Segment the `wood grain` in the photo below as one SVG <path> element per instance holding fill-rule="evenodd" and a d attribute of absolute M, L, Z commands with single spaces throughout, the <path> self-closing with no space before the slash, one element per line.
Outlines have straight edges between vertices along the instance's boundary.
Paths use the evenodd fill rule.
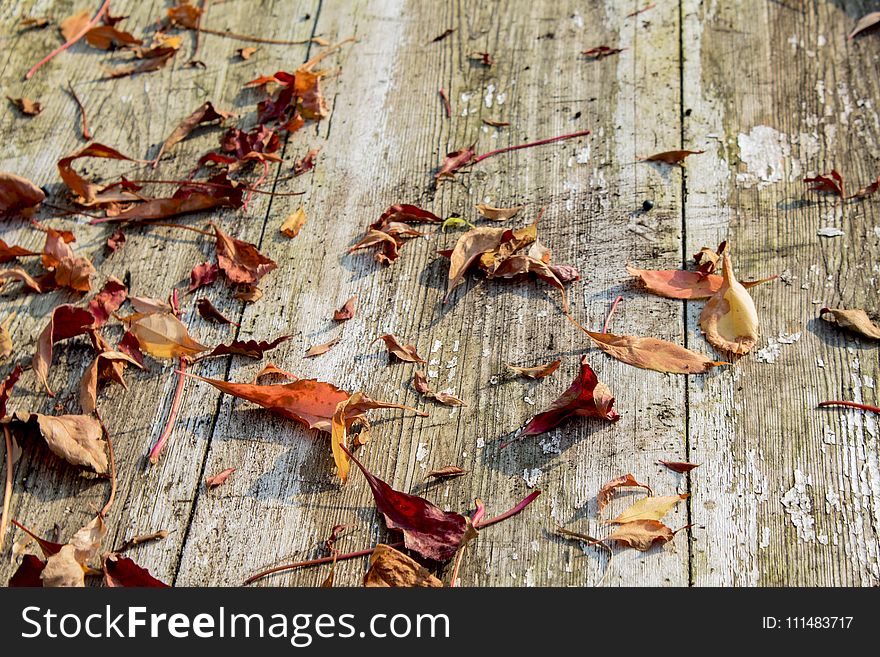
<path fill-rule="evenodd" d="M 281 368 L 431 412 L 427 419 L 396 411 L 373 411 L 372 440 L 358 452 L 365 465 L 394 487 L 426 496 L 443 508 L 469 512 L 479 497 L 494 516 L 539 487 L 543 494 L 520 517 L 484 531 L 469 547 L 460 575 L 463 586 L 726 585 L 873 585 L 877 580 L 880 512 L 876 422 L 855 412 L 813 409 L 823 397 L 861 398 L 876 404 L 877 350 L 814 319 L 820 303 L 877 310 L 877 200 L 843 206 L 805 192 L 802 176 L 836 167 L 855 184 L 877 177 L 880 136 L 877 38 L 846 42 L 845 35 L 865 3 L 665 3 L 632 17 L 645 3 L 367 0 L 339 2 L 213 2 L 205 25 L 279 39 L 357 39 L 321 63 L 339 72 L 324 81 L 331 116 L 291 137 L 271 174 L 278 190 L 303 196 L 254 196 L 247 211 L 221 211 L 184 220 L 194 227 L 211 220 L 275 258 L 280 267 L 264 279 L 262 300 L 245 307 L 221 281 L 205 291 L 221 312 L 241 323 L 239 328 L 216 327 L 200 319 L 186 296 L 187 324 L 200 342 L 294 335 L 266 358 Z M 236 585 L 265 566 L 325 555 L 323 543 L 336 523 L 351 525 L 337 547 L 352 551 L 391 539 L 358 472 L 342 487 L 335 478 L 328 437 L 188 381 L 177 429 L 158 466 L 146 466 L 145 455 L 165 424 L 175 383 L 171 364 L 153 364 L 150 372 L 129 374 L 130 390 L 112 389 L 98 397 L 120 462 L 120 490 L 109 520 L 109 544 L 163 528 L 171 533 L 164 541 L 137 547 L 130 556 L 175 585 Z M 573 315 L 585 326 L 598 328 L 616 295 L 624 296 L 611 325 L 616 333 L 659 337 L 711 354 L 695 325 L 701 305 L 654 298 L 633 285 L 624 267 L 677 268 L 701 247 L 728 237 L 743 278 L 791 271 L 789 279 L 752 290 L 764 325 L 761 350 L 782 333 L 802 335 L 768 364 L 752 353 L 732 368 L 689 379 L 631 368 L 589 348 L 586 337 L 565 320 L 557 292 L 537 281 L 487 281 L 473 275 L 443 304 L 448 264 L 435 251 L 451 247 L 460 234 L 436 232 L 406 244 L 390 268 L 347 249 L 391 203 L 409 203 L 486 226 L 473 207 L 479 203 L 526 207 L 509 225 L 525 226 L 546 206 L 538 231 L 557 263 L 575 264 L 584 278 L 569 288 Z M 20 0 L 0 7 L 4 94 L 35 98 L 47 107 L 37 118 L 23 118 L 10 106 L 0 117 L 0 169 L 29 177 L 61 199 L 56 159 L 81 147 L 76 106 L 63 89 L 71 79 L 90 113 L 95 139 L 140 159 L 151 157 L 174 126 L 206 99 L 251 121 L 259 92 L 241 88 L 255 76 L 296 68 L 320 47 L 263 45 L 247 62 L 235 57 L 240 41 L 204 34 L 199 54 L 207 69 L 186 67 L 194 34 L 168 69 L 128 79 L 103 81 L 99 66 L 114 59 L 80 44 L 51 62 L 26 84 L 18 77 L 60 41 L 53 29 L 18 32 L 18 17 L 46 13 L 42 4 Z M 134 295 L 164 297 L 173 286 L 185 287 L 191 267 L 214 256 L 209 239 L 168 228 L 131 229 L 123 250 L 107 257 L 102 248 L 109 231 L 77 218 L 48 221 L 77 231 L 77 249 L 95 259 L 98 286 L 110 274 L 129 282 Z M 693 493 L 667 518 L 671 527 L 694 525 L 661 550 L 618 552 L 610 569 L 606 553 L 555 536 L 556 525 L 602 536 L 594 497 L 603 482 L 629 471 L 660 494 Z M 70 536 L 105 502 L 107 484 L 82 478 L 40 450 L 26 453 L 16 468 L 13 516 L 44 535 Z M 568 388 L 583 353 L 615 395 L 622 420 L 612 425 L 583 418 L 500 451 L 499 443 Z M 58 347 L 51 377 L 60 397 L 47 400 L 28 372 L 10 402 L 15 410 L 78 412 L 76 389 L 89 350 L 76 340 Z M 75 299 L 60 293 L 29 297 L 9 287 L 0 298 L 0 321 L 10 320 L 18 360 L 26 361 L 53 305 Z M 426 356 L 430 384 L 464 399 L 468 406 L 450 409 L 419 398 L 410 384 L 415 365 L 390 362 L 374 337 L 392 332 Z M 478 152 L 585 129 L 589 137 L 492 157 L 436 187 L 432 175 L 446 152 L 475 143 Z M 87 165 L 90 175 L 183 176 L 221 133 L 207 129 L 174 147 L 156 172 L 133 165 Z M 248 382 L 263 364 L 239 357 L 198 363 L 197 374 Z M 165 10 L 165 3 L 118 3 L 129 29 L 148 28 Z M 511 379 L 504 364 L 533 365 L 558 358 L 563 366 L 539 382 Z M 4 241 L 39 250 L 43 235 L 14 219 L 0 225 Z M 706 149 L 683 168 L 639 162 L 640 156 L 681 148 Z M 268 586 L 319 586 L 326 568 L 278 574 L 259 583 Z M 362 560 L 338 564 L 336 585 L 359 585 L 367 564 Z M 302 204 L 308 221 L 293 241 L 278 231 L 283 219 Z M 291 165 L 316 146 L 321 148 L 314 171 L 290 181 Z M 450 464 L 471 471 L 461 478 L 426 483 L 426 472 Z M 358 316 L 340 326 L 332 311 L 356 293 Z M 612 57 L 590 62 L 578 53 L 601 44 L 624 49 Z M 306 349 L 341 334 L 341 341 L 322 357 L 302 359 Z M 687 476 L 658 464 L 659 459 L 703 462 Z M 229 467 L 237 468 L 223 486 L 207 491 L 203 478 Z M 50 9 L 57 20 L 87 7 L 81 2 L 57 2 Z M 841 225 L 842 238 L 819 238 L 818 227 Z M 467 56 L 488 51 L 497 63 L 487 68 Z M 635 497 L 623 494 L 606 513 L 616 514 Z M 3 557 L 0 576 L 9 577 L 17 561 Z M 453 117 L 446 118 L 438 91 L 449 95 Z M 481 119 L 510 121 L 508 128 L 487 127 Z"/>

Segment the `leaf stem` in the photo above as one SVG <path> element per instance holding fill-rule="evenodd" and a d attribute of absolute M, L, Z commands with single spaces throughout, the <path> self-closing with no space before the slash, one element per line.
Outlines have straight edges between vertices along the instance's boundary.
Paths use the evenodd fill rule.
<path fill-rule="evenodd" d="M 537 490 L 525 498 L 513 508 L 499 515 L 487 520 L 480 520 L 474 523 L 474 528 L 479 530 L 498 523 L 517 515 L 533 502 L 542 492 Z"/>
<path fill-rule="evenodd" d="M 373 553 L 375 548 L 370 548 L 344 554 L 338 554 L 320 558 L 288 564 L 282 565 L 267 569 L 249 577 L 244 581 L 243 585 L 248 585 L 266 576 L 280 572 L 301 568 L 331 563 L 335 560 L 338 561 L 367 556 Z M 404 546 L 402 541 L 388 545 L 396 549 Z"/>
<path fill-rule="evenodd" d="M 818 407 L 831 407 L 835 406 L 853 408 L 876 413 L 880 413 L 880 407 L 851 401 L 839 400 L 831 400 L 818 403 Z"/>
<path fill-rule="evenodd" d="M 96 408 L 95 413 L 99 422 L 107 443 L 111 473 L 111 489 L 109 497 L 105 505 L 99 514 L 103 519 L 109 511 L 115 499 L 117 488 L 117 473 L 115 457 L 112 439 L 108 430 L 105 425 L 101 416 Z"/>
<path fill-rule="evenodd" d="M 315 42 L 320 45 L 322 41 L 317 41 L 317 37 L 313 37 L 301 40 L 280 40 L 236 33 L 228 30 L 218 30 L 201 27 L 198 28 L 190 27 L 186 29 L 194 30 L 198 29 L 200 32 L 217 36 L 258 43 L 277 45 L 300 45 Z"/>
<path fill-rule="evenodd" d="M 9 510 L 11 502 L 13 482 L 12 440 L 8 426 L 4 424 L 3 428 L 5 439 L 6 465 L 6 477 L 2 510 L 2 516 L 0 516 L 0 550 L 2 550 L 5 543 L 5 539 L 9 518 Z"/>
<path fill-rule="evenodd" d="M 469 164 L 475 165 L 483 160 L 493 156 L 507 152 L 543 145 L 560 141 L 590 135 L 590 129 L 577 132 L 549 138 L 523 144 L 496 149 L 474 157 Z"/>
<path fill-rule="evenodd" d="M 610 322 L 619 303 L 622 301 L 623 297 L 619 294 L 614 301 L 607 315 L 603 325 L 602 333 L 607 334 L 609 328 Z"/>
<path fill-rule="evenodd" d="M 444 89 L 440 87 L 439 94 L 442 100 L 447 118 L 452 118 L 452 111 L 450 101 Z"/>
<path fill-rule="evenodd" d="M 86 109 L 74 89 L 71 81 L 68 81 L 68 87 L 71 95 L 75 101 L 81 113 L 81 130 L 82 138 L 87 141 L 91 140 L 92 137 L 88 127 L 87 116 Z"/>
<path fill-rule="evenodd" d="M 73 45 L 94 27 L 108 9 L 110 0 L 105 0 L 95 15 L 79 32 L 66 42 L 51 52 L 30 69 L 25 76 L 26 81 L 32 78 L 39 68 L 59 54 Z"/>

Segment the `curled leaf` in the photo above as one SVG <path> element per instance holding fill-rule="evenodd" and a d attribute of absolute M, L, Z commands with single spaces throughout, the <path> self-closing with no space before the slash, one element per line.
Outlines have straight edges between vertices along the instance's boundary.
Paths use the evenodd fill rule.
<path fill-rule="evenodd" d="M 463 476 L 469 473 L 469 470 L 465 470 L 457 466 L 445 466 L 440 468 L 434 469 L 426 473 L 425 478 L 443 479 L 452 478 Z"/>
<path fill-rule="evenodd" d="M 219 345 L 210 352 L 201 356 L 199 359 L 225 355 L 237 355 L 246 356 L 252 358 L 262 358 L 265 352 L 273 349 L 283 342 L 288 340 L 293 336 L 288 335 L 281 336 L 271 341 L 259 341 L 251 340 L 245 341 L 235 340 L 228 344 L 224 344 Z"/>
<path fill-rule="evenodd" d="M 54 395 L 48 384 L 48 374 L 52 359 L 53 345 L 59 341 L 83 334 L 93 325 L 94 319 L 93 315 L 87 310 L 65 304 L 55 308 L 49 322 L 38 338 L 36 351 L 32 360 L 32 366 L 37 379 L 44 387 L 49 395 Z"/>
<path fill-rule="evenodd" d="M 220 472 L 206 478 L 206 486 L 210 489 L 215 488 L 225 483 L 229 476 L 235 472 L 236 468 L 226 468 Z"/>
<path fill-rule="evenodd" d="M 640 483 L 636 480 L 632 474 L 626 474 L 610 480 L 603 484 L 596 496 L 598 510 L 600 515 L 610 501 L 617 489 L 623 487 L 638 487 L 646 489 L 652 495 L 652 489 L 648 485 Z"/>
<path fill-rule="evenodd" d="M 531 379 L 542 379 L 554 373 L 561 363 L 560 358 L 549 363 L 526 367 L 515 366 L 510 364 L 505 364 L 507 368 L 520 376 Z"/>
<path fill-rule="evenodd" d="M 220 268 L 232 283 L 253 285 L 257 283 L 261 278 L 277 267 L 276 263 L 269 258 L 260 253 L 254 245 L 228 236 L 215 225 L 213 226 L 216 236 L 216 248 L 218 263 Z"/>
<path fill-rule="evenodd" d="M 333 320 L 337 321 L 344 321 L 352 319 L 355 315 L 357 302 L 357 295 L 351 297 L 344 303 L 342 307 L 334 312 Z"/>
<path fill-rule="evenodd" d="M 210 322 L 225 325 L 236 324 L 224 316 L 213 304 L 209 299 L 203 297 L 198 299 L 196 303 L 199 315 L 204 319 Z"/>
<path fill-rule="evenodd" d="M 40 575 L 43 587 L 81 587 L 85 586 L 84 577 L 88 562 L 96 557 L 99 551 L 101 543 L 107 531 L 102 516 L 98 515 L 95 519 L 76 532 L 66 544 L 56 553 L 48 557 L 45 566 Z"/>
<path fill-rule="evenodd" d="M 820 310 L 820 316 L 827 321 L 832 321 L 825 318 L 828 313 L 833 317 L 838 326 L 856 333 L 860 335 L 871 339 L 880 340 L 880 327 L 874 324 L 864 310 L 860 309 L 834 309 L 825 307 Z"/>
<path fill-rule="evenodd" d="M 673 150 L 658 153 L 642 158 L 642 161 L 653 162 L 660 162 L 671 165 L 681 165 L 687 156 L 704 153 L 704 151 L 686 150 Z"/>
<path fill-rule="evenodd" d="M 578 375 L 563 395 L 550 405 L 548 409 L 536 415 L 530 420 L 516 438 L 540 435 L 558 426 L 568 419 L 575 417 L 591 417 L 613 422 L 619 420 L 619 415 L 613 408 L 615 400 L 607 386 L 600 382 L 584 356 L 581 361 Z"/>
<path fill-rule="evenodd" d="M 329 341 L 325 343 L 312 346 L 307 351 L 304 357 L 309 358 L 318 356 L 328 352 L 331 348 L 337 344 L 341 338 L 341 335 L 337 335 Z"/>
<path fill-rule="evenodd" d="M 748 353 L 758 341 L 758 318 L 754 302 L 742 284 L 737 281 L 734 275 L 729 251 L 726 251 L 723 264 L 723 282 L 721 287 L 707 302 L 699 318 L 699 324 L 709 343 L 719 351 L 742 355 Z"/>
<path fill-rule="evenodd" d="M 840 173 L 833 168 L 829 175 L 820 175 L 813 177 L 808 177 L 803 180 L 804 183 L 810 185 L 810 190 L 831 195 L 837 196 L 842 199 L 845 198 L 844 181 Z"/>
<path fill-rule="evenodd" d="M 106 187 L 98 184 L 89 182 L 73 169 L 72 162 L 82 158 L 96 158 L 134 161 L 113 148 L 94 142 L 74 153 L 60 159 L 57 164 L 60 176 L 67 187 L 76 196 L 75 200 L 82 205 L 92 205 L 103 202 L 125 200 L 139 200 L 139 197 L 126 192 L 120 194 L 114 193 L 103 197 L 101 193 Z"/>
<path fill-rule="evenodd" d="M 439 588 L 443 587 L 442 582 L 416 561 L 396 549 L 380 543 L 374 549 L 370 559 L 370 567 L 364 577 L 364 587 L 401 587 L 405 588 L 420 587 L 430 587 Z"/>
<path fill-rule="evenodd" d="M 698 299 L 708 299 L 719 291 L 723 283 L 723 277 L 712 274 L 703 275 L 698 271 L 676 270 L 645 270 L 627 266 L 627 271 L 632 275 L 640 279 L 647 291 L 662 297 L 687 300 Z M 778 276 L 773 276 L 753 281 L 742 281 L 743 287 L 748 288 L 775 280 Z"/>
<path fill-rule="evenodd" d="M 495 221 L 503 221 L 511 218 L 517 214 L 522 210 L 524 206 L 517 206 L 505 208 L 494 207 L 484 203 L 482 203 L 475 206 L 479 213 L 486 218 Z"/>
<path fill-rule="evenodd" d="M 876 11 L 867 14 L 859 19 L 851 33 L 849 34 L 848 39 L 852 39 L 861 34 L 866 33 L 876 28 L 880 25 L 880 11 Z"/>
<path fill-rule="evenodd" d="M 646 551 L 655 545 L 667 543 L 672 540 L 677 532 L 657 520 L 644 519 L 628 522 L 615 528 L 603 541 L 612 540 L 641 551 Z"/>
<path fill-rule="evenodd" d="M 683 474 L 688 472 L 699 466 L 700 464 L 685 462 L 659 460 L 660 463 L 672 471 Z"/>
<path fill-rule="evenodd" d="M 0 217 L 11 216 L 17 213 L 30 214 L 45 198 L 45 193 L 30 180 L 12 173 L 0 172 Z"/>
<path fill-rule="evenodd" d="M 209 285 L 217 280 L 219 273 L 219 268 L 216 264 L 205 262 L 193 268 L 190 275 L 191 280 L 188 291 L 192 292 L 202 287 Z"/>
<path fill-rule="evenodd" d="M 219 111 L 215 109 L 212 103 L 209 101 L 203 104 L 181 122 L 167 138 L 160 148 L 153 162 L 158 162 L 162 155 L 176 144 L 183 140 L 198 126 L 217 121 L 220 123 L 235 115 L 229 112 Z"/>
<path fill-rule="evenodd" d="M 12 417 L 11 428 L 27 440 L 42 439 L 54 454 L 71 464 L 91 469 L 100 475 L 108 472 L 108 461 L 105 442 L 100 422 L 88 415 L 69 415 L 51 416 L 34 413 L 28 414 L 15 413 Z"/>
<path fill-rule="evenodd" d="M 431 390 L 428 384 L 427 379 L 424 373 L 420 371 L 415 371 L 413 379 L 413 385 L 417 392 L 418 392 L 428 399 L 432 399 L 444 405 L 458 407 L 467 405 L 464 401 L 448 393 L 442 392 L 437 393 Z"/>
<path fill-rule="evenodd" d="M 373 341 L 381 340 L 384 342 L 389 355 L 393 355 L 402 361 L 408 362 L 423 363 L 428 362 L 418 355 L 415 345 L 402 345 L 397 337 L 391 334 L 384 334 Z"/>
<path fill-rule="evenodd" d="M 306 215 L 303 207 L 300 207 L 285 219 L 280 228 L 280 232 L 286 236 L 286 237 L 293 238 L 297 237 L 306 220 Z"/>
<path fill-rule="evenodd" d="M 123 283 L 116 279 L 111 277 L 107 281 L 101 291 L 89 302 L 88 309 L 94 318 L 94 325 L 97 329 L 107 322 L 111 315 L 118 310 L 127 297 L 127 288 Z"/>

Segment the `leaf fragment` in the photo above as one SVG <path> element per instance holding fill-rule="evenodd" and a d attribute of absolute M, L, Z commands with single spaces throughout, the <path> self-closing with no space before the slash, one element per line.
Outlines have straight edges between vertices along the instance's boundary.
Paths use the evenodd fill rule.
<path fill-rule="evenodd" d="M 528 367 L 522 367 L 509 364 L 504 365 L 519 376 L 530 379 L 540 379 L 549 376 L 556 371 L 561 363 L 560 359 L 551 362 Z"/>
<path fill-rule="evenodd" d="M 456 397 L 449 393 L 443 392 L 438 393 L 431 390 L 428 384 L 427 379 L 424 373 L 420 371 L 415 371 L 413 378 L 413 385 L 417 392 L 418 392 L 428 399 L 432 399 L 444 405 L 456 407 L 468 405 L 464 401 Z"/>
<path fill-rule="evenodd" d="M 703 275 L 698 271 L 676 270 L 646 270 L 628 266 L 626 271 L 639 279 L 648 292 L 666 298 L 687 300 L 704 299 L 710 298 L 720 290 L 723 283 L 723 277 L 712 274 Z M 743 287 L 750 288 L 774 280 L 779 277 L 775 275 L 753 281 L 741 281 Z"/>
<path fill-rule="evenodd" d="M 391 334 L 384 334 L 375 339 L 373 343 L 379 340 L 383 341 L 390 356 L 394 356 L 400 360 L 406 362 L 423 363 L 428 362 L 418 355 L 415 345 L 405 345 L 401 344 L 399 338 Z"/>
<path fill-rule="evenodd" d="M 465 470 L 457 466 L 444 466 L 430 471 L 426 473 L 425 478 L 443 479 L 460 477 L 469 473 L 469 470 Z"/>
<path fill-rule="evenodd" d="M 420 564 L 401 552 L 387 545 L 379 543 L 374 549 L 370 559 L 370 567 L 364 577 L 363 583 L 365 587 L 398 587 L 402 588 L 423 587 L 442 588 L 443 583 Z"/>
<path fill-rule="evenodd" d="M 864 337 L 876 340 L 880 340 L 880 327 L 873 323 L 865 311 L 861 309 L 836 309 L 825 307 L 820 310 L 820 317 L 826 321 L 832 322 L 825 316 L 830 314 L 839 327 L 851 331 Z"/>
<path fill-rule="evenodd" d="M 230 476 L 235 472 L 236 468 L 226 468 L 220 472 L 206 478 L 206 485 L 209 489 L 213 489 L 225 483 Z"/>
<path fill-rule="evenodd" d="M 684 462 L 660 460 L 660 463 L 672 471 L 682 474 L 689 472 L 701 465 L 699 464 L 688 462 Z"/>
<path fill-rule="evenodd" d="M 306 221 L 306 215 L 303 207 L 300 207 L 285 219 L 280 228 L 280 232 L 289 238 L 296 238 Z"/>
<path fill-rule="evenodd" d="M 334 311 L 333 319 L 336 321 L 346 321 L 352 319 L 355 315 L 357 304 L 357 296 L 354 295 L 347 300 L 338 310 Z"/>
<path fill-rule="evenodd" d="M 691 155 L 702 154 L 705 152 L 701 150 L 672 150 L 654 154 L 640 159 L 647 162 L 661 162 L 670 165 L 682 165 L 685 158 Z"/>
<path fill-rule="evenodd" d="M 851 33 L 849 34 L 848 39 L 850 40 L 863 33 L 867 33 L 880 26 L 880 11 L 876 11 L 867 14 L 859 19 Z"/>
<path fill-rule="evenodd" d="M 495 221 L 502 221 L 510 219 L 520 212 L 524 206 L 516 206 L 505 208 L 494 207 L 484 203 L 480 203 L 475 206 L 479 213 L 486 218 Z"/>

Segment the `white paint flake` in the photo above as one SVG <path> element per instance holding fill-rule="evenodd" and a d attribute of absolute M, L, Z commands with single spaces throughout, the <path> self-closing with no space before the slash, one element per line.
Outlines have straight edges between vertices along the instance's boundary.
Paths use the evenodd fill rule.
<path fill-rule="evenodd" d="M 790 158 L 791 152 L 788 136 L 771 127 L 760 125 L 753 127 L 748 134 L 740 133 L 737 139 L 741 159 L 747 168 L 747 172 L 737 174 L 737 181 L 747 187 L 756 184 L 760 188 L 782 181 L 786 178 L 787 164 Z"/>
<path fill-rule="evenodd" d="M 781 501 L 785 512 L 789 514 L 791 520 L 796 529 L 798 538 L 805 542 L 810 542 L 816 539 L 812 502 L 807 493 L 807 486 L 812 487 L 811 479 L 799 469 L 794 470 L 794 485 L 782 496 Z"/>
<path fill-rule="evenodd" d="M 543 473 L 539 468 L 535 468 L 533 469 L 525 469 L 523 473 L 523 477 L 525 481 L 528 488 L 534 488 L 540 481 L 542 477 Z"/>
<path fill-rule="evenodd" d="M 817 230 L 817 236 L 829 238 L 839 237 L 845 235 L 844 231 L 839 228 L 830 226 L 828 227 L 823 227 Z"/>

